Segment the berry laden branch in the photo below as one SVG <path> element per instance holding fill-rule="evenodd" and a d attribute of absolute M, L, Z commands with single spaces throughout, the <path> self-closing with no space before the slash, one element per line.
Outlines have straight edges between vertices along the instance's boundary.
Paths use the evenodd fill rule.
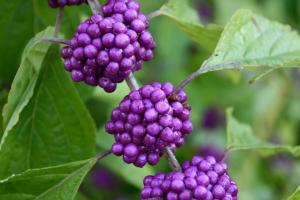
<path fill-rule="evenodd" d="M 168 160 L 173 171 L 180 171 L 181 169 L 180 165 L 177 160 L 175 156 L 169 147 L 166 147 L 165 151 L 165 155 Z M 126 80 L 127 83 L 131 90 L 135 90 L 139 88 L 139 87 L 135 78 L 132 72 Z M 93 13 L 100 13 L 101 11 L 101 7 L 98 1 L 90 0 L 88 0 L 88 2 L 90 6 L 93 11 Z"/>

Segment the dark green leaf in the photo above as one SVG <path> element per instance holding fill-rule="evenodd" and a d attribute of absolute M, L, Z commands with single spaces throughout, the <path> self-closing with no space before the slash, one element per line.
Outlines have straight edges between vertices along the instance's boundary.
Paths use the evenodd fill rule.
<path fill-rule="evenodd" d="M 46 54 L 50 47 L 50 43 L 40 41 L 41 37 L 52 36 L 54 33 L 54 29 L 50 27 L 38 34 L 31 40 L 29 42 L 24 50 L 20 67 L 14 79 L 8 98 L 8 102 L 5 106 L 2 113 L 3 117 L 3 127 L 8 131 L 17 123 L 19 119 L 19 115 L 25 106 L 26 106 L 33 95 L 35 86 L 41 70 L 41 66 Z"/>
<path fill-rule="evenodd" d="M 46 168 L 34 169 L 28 170 L 22 173 L 8 177 L 8 178 L 0 181 L 0 200 L 55 200 L 72 200 L 75 196 L 80 185 L 83 179 L 90 169 L 96 163 L 97 159 L 89 159 L 91 160 L 80 161 L 52 167 Z"/>
<path fill-rule="evenodd" d="M 271 21 L 259 15 L 254 14 L 248 10 L 238 10 L 228 23 L 225 28 L 215 50 L 214 54 L 204 63 L 203 67 L 210 71 L 221 70 L 233 65 L 244 67 L 266 67 L 270 68 L 289 67 L 300 67 L 300 37 L 297 32 L 292 30 L 290 26 Z"/>
<path fill-rule="evenodd" d="M 164 5 L 163 5 L 159 12 L 164 15 L 170 18 L 176 22 L 181 30 L 188 34 L 191 39 L 196 42 L 207 50 L 212 51 L 215 47 L 220 36 L 222 29 L 221 27 L 214 25 L 209 25 L 205 26 L 201 24 L 196 11 L 188 5 L 188 1 L 176 0 L 170 0 Z"/>
<path fill-rule="evenodd" d="M 10 82 L 13 78 L 15 72 L 19 64 L 23 49 L 27 42 L 34 34 L 34 20 L 33 1 L 27 1 L 12 0 L 8 1 L 1 1 L 0 6 L 0 25 L 1 29 L 0 34 L 0 53 L 1 57 L 0 62 L 0 79 Z"/>
<path fill-rule="evenodd" d="M 6 128 L 0 147 L 0 177 L 4 178 L 12 174 L 20 173 L 28 169 L 41 168 L 89 158 L 93 155 L 95 148 L 95 127 L 93 121 L 82 102 L 72 82 L 63 68 L 57 48 L 51 48 L 48 53 L 43 63 L 41 72 L 35 88 L 35 92 L 29 103 L 20 113 L 20 119 L 17 124 L 9 129 Z M 14 84 L 17 84 L 19 80 L 16 78 Z M 17 91 L 11 90 L 12 95 Z M 22 66 L 19 71 L 25 70 Z"/>
<path fill-rule="evenodd" d="M 227 149 L 231 151 L 242 150 L 257 150 L 263 154 L 264 155 L 272 155 L 281 152 L 286 152 L 290 153 L 295 156 L 300 156 L 300 146 L 294 147 L 287 145 L 277 145 L 261 141 L 260 139 L 256 137 L 251 128 L 248 124 L 245 124 L 240 122 L 233 117 L 233 109 L 228 109 L 227 112 Z"/>

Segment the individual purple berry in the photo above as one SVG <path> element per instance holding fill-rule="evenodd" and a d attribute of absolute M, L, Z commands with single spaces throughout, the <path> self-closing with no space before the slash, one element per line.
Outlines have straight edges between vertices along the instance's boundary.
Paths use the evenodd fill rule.
<path fill-rule="evenodd" d="M 122 48 L 123 49 L 127 47 L 130 43 L 130 39 L 129 36 L 123 33 L 121 33 L 117 35 L 115 39 L 115 44 L 118 48 Z"/>
<path fill-rule="evenodd" d="M 112 147 L 112 153 L 114 153 L 116 155 L 121 155 L 123 153 L 123 149 L 124 149 L 123 145 L 119 143 L 115 143 Z"/>
<path fill-rule="evenodd" d="M 135 156 L 136 160 L 132 161 L 127 157 L 131 157 L 125 149 L 122 155 L 127 163 L 131 163 L 139 167 L 143 167 L 147 163 L 152 165 L 156 165 L 163 154 L 165 147 L 169 147 L 174 150 L 184 144 L 184 137 L 192 131 L 191 123 L 189 123 L 189 111 L 188 109 L 183 122 L 181 117 L 184 113 L 185 109 L 181 109 L 181 112 L 173 112 L 172 105 L 176 105 L 180 104 L 182 108 L 187 104 L 184 102 L 180 102 L 173 97 L 174 88 L 171 83 L 156 83 L 151 85 L 147 85 L 137 90 L 131 91 L 121 102 L 118 107 L 113 110 L 110 121 L 106 125 L 106 131 L 115 136 L 116 144 L 122 144 L 126 148 L 128 145 L 137 147 L 138 152 Z M 103 84 L 107 84 L 105 79 Z M 116 155 L 120 156 L 119 151 Z M 128 138 L 131 138 L 130 143 Z"/>
<path fill-rule="evenodd" d="M 140 19 L 136 19 L 131 22 L 131 26 L 132 30 L 136 31 L 138 33 L 143 33 L 141 32 L 145 31 L 146 27 L 146 24 L 142 21 Z"/>
<path fill-rule="evenodd" d="M 72 73 L 72 79 L 77 82 L 84 80 L 84 75 L 81 71 L 75 70 L 73 70 Z"/>
<path fill-rule="evenodd" d="M 221 162 L 219 164 L 213 156 L 202 157 L 198 156 L 194 156 L 191 161 L 187 161 L 183 162 L 182 166 L 183 172 L 172 172 L 165 174 L 160 173 L 153 176 L 149 176 L 144 179 L 144 188 L 141 193 L 140 198 L 142 200 L 158 197 L 151 191 L 155 190 L 160 189 L 159 197 L 163 199 L 180 200 L 193 200 L 191 199 L 200 200 L 237 200 L 238 188 L 234 181 L 232 181 L 228 174 L 226 170 L 220 170 L 220 166 L 227 165 Z M 218 173 L 214 171 L 205 171 L 201 170 L 201 162 L 203 166 L 203 162 L 212 164 L 212 170 L 217 169 Z M 212 180 L 210 174 L 215 174 L 217 180 Z M 158 182 L 157 176 L 161 177 Z"/>
<path fill-rule="evenodd" d="M 60 7 L 69 6 L 79 5 L 84 3 L 88 3 L 87 2 L 86 0 L 48 0 L 48 3 L 51 8 L 56 8 Z"/>
<path fill-rule="evenodd" d="M 134 0 L 109 0 L 106 4 L 102 6 L 103 16 L 95 14 L 80 24 L 77 29 L 73 37 L 70 41 L 70 45 L 62 48 L 61 55 L 64 60 L 64 66 L 67 71 L 71 72 L 76 69 L 76 75 L 80 70 L 85 77 L 78 76 L 74 76 L 73 80 L 80 81 L 85 81 L 88 85 L 99 86 L 107 92 L 113 92 L 116 88 L 118 83 L 123 82 L 131 73 L 142 69 L 142 61 L 150 61 L 153 57 L 153 50 L 155 47 L 155 43 L 150 33 L 146 30 L 148 26 L 148 20 L 139 10 L 139 4 Z M 93 67 L 93 70 L 89 70 L 87 75 L 83 70 L 84 66 Z M 73 4 L 82 3 L 84 0 L 63 0 L 72 2 Z M 54 2 L 53 5 L 60 6 Z"/>
<path fill-rule="evenodd" d="M 128 156 L 129 157 L 136 157 L 138 153 L 138 148 L 133 144 L 127 144 L 129 145 L 125 146 L 124 151 L 124 155 Z"/>

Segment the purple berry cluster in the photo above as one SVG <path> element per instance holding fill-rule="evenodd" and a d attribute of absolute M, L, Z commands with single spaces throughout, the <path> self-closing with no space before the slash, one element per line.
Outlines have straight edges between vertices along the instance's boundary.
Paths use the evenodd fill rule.
<path fill-rule="evenodd" d="M 122 100 L 118 107 L 113 110 L 111 116 L 111 120 L 106 123 L 106 131 L 111 134 L 114 134 L 116 141 L 112 147 L 112 151 L 115 155 L 120 156 L 122 155 L 125 162 L 129 164 L 132 163 L 138 167 L 142 167 L 147 163 L 152 165 L 156 165 L 163 153 L 164 148 L 167 146 L 174 150 L 184 144 L 184 137 L 192 131 L 192 124 L 190 121 L 190 106 L 185 103 L 187 99 L 186 93 L 182 90 L 176 95 L 173 94 L 174 88 L 171 83 L 154 83 L 151 85 L 147 85 L 137 90 L 133 91 Z"/>
<path fill-rule="evenodd" d="M 144 180 L 144 189 L 142 190 L 140 199 L 145 200 L 151 198 L 160 198 L 168 200 L 190 200 L 194 199 L 199 200 L 237 200 L 238 189 L 236 183 L 232 181 L 227 172 L 227 165 L 224 163 L 218 163 L 214 157 L 208 156 L 205 158 L 198 156 L 194 156 L 191 161 L 186 161 L 182 164 L 183 172 L 171 172 L 166 174 L 160 173 L 153 176 L 147 176 Z"/>
<path fill-rule="evenodd" d="M 51 8 L 55 8 L 67 6 L 79 5 L 88 2 L 85 0 L 48 0 L 48 3 Z"/>
<path fill-rule="evenodd" d="M 111 92 L 115 91 L 117 84 L 123 81 L 133 72 L 141 69 L 142 65 L 142 61 L 150 61 L 153 57 L 153 50 L 155 47 L 155 43 L 151 34 L 146 30 L 148 26 L 148 20 L 139 10 L 139 4 L 134 0 L 112 0 L 102 7 L 104 16 L 96 14 L 79 25 L 77 31 L 72 39 L 69 46 L 64 47 L 61 51 L 62 56 L 64 59 L 64 65 L 66 70 L 71 72 L 72 79 L 75 81 L 85 81 L 86 85 L 99 86 L 107 92 Z"/>

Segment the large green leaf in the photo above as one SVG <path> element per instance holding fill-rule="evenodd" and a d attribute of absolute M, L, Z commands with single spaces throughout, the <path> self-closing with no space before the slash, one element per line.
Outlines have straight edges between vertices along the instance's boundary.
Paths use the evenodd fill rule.
<path fill-rule="evenodd" d="M 203 68 L 212 71 L 225 69 L 233 65 L 244 67 L 264 67 L 268 68 L 291 67 L 300 67 L 300 37 L 297 32 L 292 30 L 290 26 L 271 21 L 259 15 L 254 14 L 248 10 L 238 10 L 228 23 L 225 28 L 214 52 L 212 56 L 203 64 Z"/>
<path fill-rule="evenodd" d="M 227 149 L 231 151 L 244 150 L 257 150 L 263 154 L 264 155 L 272 155 L 281 152 L 287 152 L 295 156 L 300 156 L 300 146 L 294 147 L 287 145 L 277 145 L 265 142 L 256 137 L 251 128 L 248 124 L 245 124 L 240 122 L 236 119 L 233 116 L 233 109 L 228 109 L 227 112 Z"/>
<path fill-rule="evenodd" d="M 176 22 L 181 30 L 188 34 L 191 39 L 196 42 L 207 50 L 212 51 L 215 47 L 220 36 L 222 29 L 221 27 L 212 24 L 206 26 L 202 25 L 199 19 L 197 12 L 192 8 L 188 5 L 188 1 L 176 0 L 170 0 L 164 5 L 163 5 L 159 11 L 160 13 L 168 17 Z"/>
<path fill-rule="evenodd" d="M 13 79 L 14 74 L 18 66 L 23 49 L 27 42 L 34 34 L 34 15 L 32 1 L 27 1 L 11 0 L 9 1 L 1 1 L 0 6 L 0 25 L 1 29 L 0 34 L 0 53 L 1 57 L 0 62 L 0 79 L 3 79 L 8 82 Z"/>
<path fill-rule="evenodd" d="M 8 129 L 6 128 L 1 142 L 0 151 L 0 178 L 4 178 L 14 173 L 15 174 L 22 172 L 28 169 L 41 168 L 89 158 L 93 155 L 95 148 L 95 127 L 94 123 L 82 102 L 72 82 L 63 68 L 60 58 L 58 49 L 53 47 L 49 51 L 42 65 L 42 71 L 37 82 L 34 95 L 27 106 L 21 111 L 17 110 L 20 114 L 20 118 L 16 125 Z M 18 76 L 12 85 L 19 84 Z M 16 92 L 15 88 L 11 92 L 11 97 Z M 25 64 L 18 71 L 24 71 Z M 23 101 L 21 97 L 18 101 Z M 31 85 L 31 82 L 26 83 Z"/>
<path fill-rule="evenodd" d="M 152 175 L 154 174 L 154 170 L 151 166 L 147 165 L 143 168 L 138 168 L 132 165 L 125 164 L 122 158 L 111 155 L 100 161 L 100 164 L 102 164 L 123 178 L 129 183 L 138 188 L 142 187 L 143 180 L 145 176 Z M 110 134 L 105 133 L 102 128 L 101 131 L 98 132 L 97 137 L 97 146 L 100 151 L 104 151 L 111 148 L 111 147 L 114 142 L 113 138 Z M 133 174 L 135 175 L 130 175 Z"/>
<path fill-rule="evenodd" d="M 96 163 L 97 159 L 89 159 L 91 160 L 80 161 L 52 167 L 36 169 L 31 169 L 19 174 L 11 176 L 5 179 L 0 181 L 0 200 L 55 200 L 72 200 L 76 195 L 79 187 L 83 179 L 90 169 Z"/>
<path fill-rule="evenodd" d="M 20 63 L 22 52 L 28 40 L 34 36 L 34 34 L 42 30 L 49 25 L 54 25 L 57 12 L 57 9 L 52 9 L 47 5 L 47 1 L 35 0 L 22 1 L 18 0 L 11 0 L 7 1 L 0 1 L 0 25 L 1 29 L 0 36 L 0 53 L 1 57 L 0 62 L 0 80 L 1 80 L 8 84 L 11 83 Z M 62 31 L 64 33 L 70 38 L 79 22 L 79 16 L 83 10 L 87 12 L 89 6 L 78 6 L 71 9 L 65 9 Z"/>
<path fill-rule="evenodd" d="M 39 41 L 40 38 L 48 36 L 52 36 L 54 33 L 54 29 L 50 27 L 35 36 L 33 39 L 29 41 L 23 53 L 22 59 L 20 67 L 16 75 L 9 94 L 8 98 L 8 102 L 5 106 L 3 110 L 3 125 L 7 133 L 17 123 L 19 119 L 19 115 L 25 106 L 26 106 L 33 95 L 34 89 L 41 70 L 41 65 L 50 47 L 49 43 Z"/>
<path fill-rule="evenodd" d="M 299 200 L 300 198 L 300 187 L 298 187 L 296 191 L 287 199 L 289 200 Z"/>

